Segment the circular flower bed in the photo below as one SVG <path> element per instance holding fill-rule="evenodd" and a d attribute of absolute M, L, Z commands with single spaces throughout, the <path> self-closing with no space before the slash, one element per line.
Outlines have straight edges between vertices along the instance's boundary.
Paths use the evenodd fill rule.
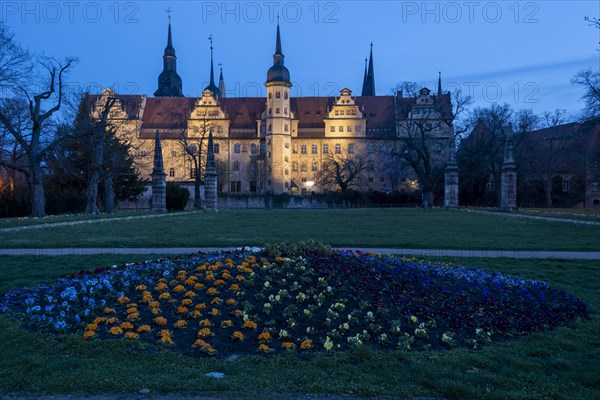
<path fill-rule="evenodd" d="M 476 347 L 492 341 L 547 329 L 587 315 L 587 306 L 572 296 L 545 283 L 478 270 L 361 253 L 316 251 L 312 252 L 292 251 L 286 256 L 279 251 L 265 253 L 201 255 L 158 260 L 81 272 L 50 284 L 8 292 L 0 298 L 0 311 L 20 319 L 26 328 L 38 331 L 79 334 L 85 340 L 118 339 L 156 343 L 188 354 L 219 355 L 300 351 L 337 351 L 364 344 L 389 349 L 441 349 L 456 346 Z"/>

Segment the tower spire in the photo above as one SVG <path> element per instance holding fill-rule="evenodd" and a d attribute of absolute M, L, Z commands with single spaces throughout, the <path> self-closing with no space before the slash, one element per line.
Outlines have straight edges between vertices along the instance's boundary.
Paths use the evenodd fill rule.
<path fill-rule="evenodd" d="M 442 86 L 441 75 L 441 71 L 439 71 L 438 82 L 438 96 L 442 95 Z"/>
<path fill-rule="evenodd" d="M 276 47 L 275 52 L 273 55 L 273 66 L 269 70 L 267 74 L 267 83 L 272 82 L 281 82 L 290 83 L 290 75 L 288 69 L 284 65 L 284 61 L 285 57 L 282 51 L 281 38 L 279 22 L 279 16 L 277 20 L 276 41 Z"/>
<path fill-rule="evenodd" d="M 368 65 L 368 70 L 366 70 L 366 73 L 363 86 L 363 91 L 362 96 L 375 96 L 375 83 L 374 76 L 373 53 L 373 43 L 371 42 L 370 46 L 371 46 Z"/>
<path fill-rule="evenodd" d="M 217 97 L 221 97 L 221 92 L 215 83 L 214 76 L 213 50 L 213 38 L 212 33 L 210 36 L 209 34 L 210 48 L 210 55 L 211 53 L 210 62 L 210 80 L 209 85 L 203 90 L 209 90 Z"/>
<path fill-rule="evenodd" d="M 362 87 L 361 96 L 366 96 L 367 79 L 368 75 L 367 74 L 368 63 L 368 59 L 369 58 L 365 57 L 364 62 L 365 62 L 364 69 L 363 82 Z"/>
<path fill-rule="evenodd" d="M 222 63 L 219 63 L 220 71 L 219 83 L 218 87 L 222 98 L 225 98 L 226 91 L 225 86 L 225 84 L 223 76 L 223 68 Z"/>
<path fill-rule="evenodd" d="M 168 32 L 167 45 L 164 51 L 163 60 L 163 70 L 159 76 L 158 81 L 158 89 L 153 95 L 157 97 L 183 97 L 182 88 L 182 81 L 176 70 L 176 59 L 175 50 L 173 46 L 171 23 L 171 10 L 169 7 L 166 11 L 168 14 Z"/>

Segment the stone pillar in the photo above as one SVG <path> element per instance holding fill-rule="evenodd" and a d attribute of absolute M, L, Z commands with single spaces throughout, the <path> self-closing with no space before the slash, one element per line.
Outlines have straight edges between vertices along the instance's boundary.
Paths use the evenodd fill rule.
<path fill-rule="evenodd" d="M 204 209 L 208 212 L 217 212 L 217 176 L 216 167 L 214 159 L 214 150 L 212 128 L 210 128 L 208 140 L 208 143 L 206 167 L 204 177 L 204 186 L 205 202 Z"/>
<path fill-rule="evenodd" d="M 459 204 L 458 200 L 459 182 L 458 168 L 456 160 L 455 143 L 453 139 L 450 139 L 448 154 L 448 161 L 445 170 L 444 200 L 444 206 L 446 210 L 454 210 L 458 209 Z"/>
<path fill-rule="evenodd" d="M 159 132 L 157 129 L 155 139 L 154 166 L 151 174 L 152 182 L 152 211 L 161 212 L 166 212 L 166 175 L 164 171 L 162 152 L 162 148 L 160 140 Z"/>
<path fill-rule="evenodd" d="M 516 201 L 517 195 L 517 171 L 513 153 L 514 146 L 512 125 L 510 123 L 505 131 L 505 137 L 506 139 L 504 159 L 501 172 L 500 205 L 500 210 L 508 212 L 517 211 L 517 205 Z"/>

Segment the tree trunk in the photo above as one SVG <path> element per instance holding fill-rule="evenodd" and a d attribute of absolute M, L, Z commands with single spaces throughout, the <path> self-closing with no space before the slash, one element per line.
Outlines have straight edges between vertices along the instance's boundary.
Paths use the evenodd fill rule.
<path fill-rule="evenodd" d="M 422 192 L 422 197 L 423 207 L 424 209 L 428 209 L 432 202 L 433 197 L 433 193 L 429 190 L 427 190 Z"/>
<path fill-rule="evenodd" d="M 103 163 L 103 132 L 99 132 L 97 140 L 91 139 L 94 152 L 92 163 L 90 170 L 91 173 L 87 183 L 86 194 L 86 213 L 98 213 L 97 202 L 98 185 L 100 181 L 101 168 Z"/>
<path fill-rule="evenodd" d="M 104 212 L 110 213 L 114 211 L 114 201 L 115 197 L 113 185 L 113 179 L 110 174 L 105 177 L 104 182 Z"/>
<path fill-rule="evenodd" d="M 200 177 L 200 170 L 196 168 L 195 172 L 194 193 L 195 198 L 194 199 L 194 208 L 198 210 L 202 210 L 202 203 L 200 193 L 201 180 Z"/>
<path fill-rule="evenodd" d="M 553 208 L 552 193 L 552 180 L 550 179 L 551 180 L 546 180 L 544 183 L 546 206 L 548 208 Z"/>
<path fill-rule="evenodd" d="M 41 217 L 45 216 L 45 196 L 42 177 L 41 168 L 39 164 L 32 163 L 30 166 L 31 172 L 31 182 L 30 180 L 32 194 L 31 192 L 32 207 L 31 216 L 34 217 Z"/>

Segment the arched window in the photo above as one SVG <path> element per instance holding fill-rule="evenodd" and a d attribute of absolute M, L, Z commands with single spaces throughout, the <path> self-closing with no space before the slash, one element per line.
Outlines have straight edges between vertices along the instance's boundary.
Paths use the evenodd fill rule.
<path fill-rule="evenodd" d="M 233 171 L 237 172 L 238 171 L 240 170 L 240 163 L 238 162 L 234 162 L 233 165 Z"/>
<path fill-rule="evenodd" d="M 340 154 L 341 152 L 341 146 L 340 144 L 336 144 L 335 147 L 335 152 L 336 154 Z"/>
<path fill-rule="evenodd" d="M 302 163 L 301 166 L 301 171 L 307 171 L 307 165 L 304 163 Z"/>
<path fill-rule="evenodd" d="M 239 143 L 235 143 L 234 146 L 234 153 L 236 154 L 240 154 L 241 151 L 241 147 Z"/>
<path fill-rule="evenodd" d="M 257 148 L 256 144 L 252 143 L 254 144 L 251 144 L 250 149 L 252 154 L 256 154 L 257 152 Z"/>
<path fill-rule="evenodd" d="M 215 143 L 213 147 L 213 150 L 214 154 L 219 154 L 220 149 L 220 145 L 217 143 Z"/>
<path fill-rule="evenodd" d="M 170 168 L 169 172 L 169 176 L 171 177 L 175 177 L 175 170 L 174 168 Z"/>

